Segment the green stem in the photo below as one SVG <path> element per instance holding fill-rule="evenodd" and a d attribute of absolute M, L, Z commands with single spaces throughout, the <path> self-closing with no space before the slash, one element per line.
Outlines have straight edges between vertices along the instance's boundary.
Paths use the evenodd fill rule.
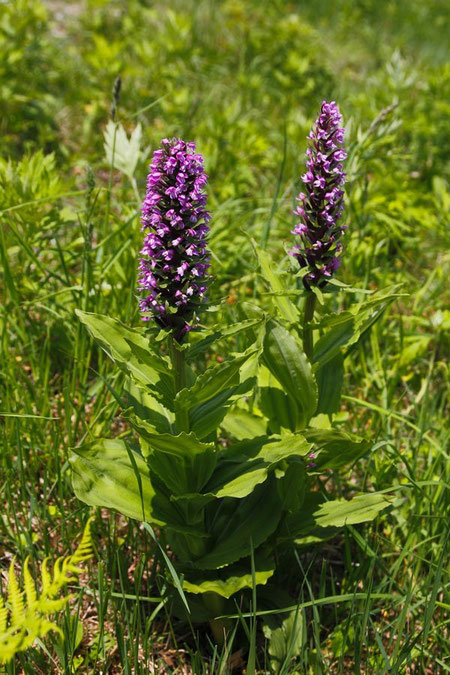
<path fill-rule="evenodd" d="M 186 368 L 184 351 L 179 348 L 176 340 L 172 337 L 170 337 L 170 353 L 175 379 L 175 395 L 180 391 L 186 387 Z M 178 433 L 184 432 L 189 433 L 189 425 L 188 410 L 176 410 L 176 425 Z"/>
<path fill-rule="evenodd" d="M 303 345 L 304 351 L 311 362 L 313 358 L 313 337 L 311 325 L 314 315 L 316 296 L 312 291 L 309 291 L 306 300 L 304 312 L 303 331 Z"/>

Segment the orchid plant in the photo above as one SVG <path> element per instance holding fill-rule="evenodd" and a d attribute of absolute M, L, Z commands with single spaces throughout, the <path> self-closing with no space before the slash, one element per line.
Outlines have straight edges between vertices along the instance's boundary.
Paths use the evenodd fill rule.
<path fill-rule="evenodd" d="M 324 102 L 309 138 L 311 142 L 296 215 L 300 219 L 293 232 L 299 241 L 290 252 L 294 269 L 277 273 L 268 254 L 255 246 L 260 272 L 269 288 L 271 308 L 252 307 L 251 316 L 236 324 L 199 328 L 199 313 L 205 308 L 209 280 L 208 221 L 203 160 L 193 144 L 179 139 L 165 140 L 153 155 L 141 217 L 145 236 L 139 264 L 140 307 L 146 326 L 140 329 L 127 327 L 112 318 L 79 311 L 78 316 L 98 343 L 125 374 L 124 416 L 134 433 L 127 439 L 98 439 L 74 449 L 71 459 L 75 494 L 87 504 L 111 508 L 124 515 L 157 526 L 174 555 L 174 562 L 184 593 L 200 596 L 202 603 L 193 602 L 195 619 L 209 619 L 216 639 L 221 641 L 226 623 L 216 617 L 225 613 L 227 599 L 247 587 L 266 584 L 275 571 L 275 551 L 291 542 L 301 545 L 331 537 L 341 526 L 369 521 L 393 502 L 386 494 L 364 493 L 346 501 L 326 492 L 321 476 L 350 467 L 370 450 L 370 441 L 342 430 L 334 418 L 340 407 L 344 359 L 396 295 L 391 291 L 377 294 L 343 312 L 317 315 L 317 303 L 322 305 L 324 293 L 351 290 L 332 278 L 340 263 L 344 191 L 344 132 L 337 104 Z M 244 349 L 218 364 L 198 367 L 213 342 L 228 341 L 239 333 Z"/>

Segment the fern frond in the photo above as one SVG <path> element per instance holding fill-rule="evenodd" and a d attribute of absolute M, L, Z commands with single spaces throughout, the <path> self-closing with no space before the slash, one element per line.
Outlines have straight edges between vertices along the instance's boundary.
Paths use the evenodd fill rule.
<path fill-rule="evenodd" d="M 46 592 L 46 591 L 51 585 L 52 581 L 52 577 L 48 570 L 49 557 L 48 557 L 43 560 L 41 567 L 41 582 L 42 594 Z"/>
<path fill-rule="evenodd" d="M 58 612 L 74 597 L 72 593 L 68 595 L 58 599 L 49 599 L 41 595 L 39 602 L 39 606 L 42 613 L 47 615 L 52 614 Z"/>
<path fill-rule="evenodd" d="M 6 630 L 7 623 L 8 611 L 4 603 L 2 596 L 0 594 L 0 635 L 4 633 Z"/>
<path fill-rule="evenodd" d="M 39 595 L 29 568 L 29 557 L 25 560 L 23 568 L 23 589 L 21 589 L 14 569 L 14 561 L 10 564 L 8 582 L 8 598 L 6 603 L 0 594 L 0 663 L 6 663 L 12 659 L 16 653 L 31 647 L 37 638 L 42 638 L 50 631 L 56 631 L 63 637 L 62 631 L 56 624 L 49 620 L 48 616 L 61 610 L 74 596 L 69 594 L 62 597 L 57 597 L 61 590 L 69 583 L 77 580 L 79 575 L 84 569 L 78 565 L 92 556 L 92 540 L 90 527 L 92 519 L 88 519 L 81 541 L 75 552 L 70 556 L 57 558 L 52 571 L 49 567 L 49 558 L 44 559 L 41 565 L 41 590 Z"/>
<path fill-rule="evenodd" d="M 14 571 L 14 558 L 11 562 L 9 569 L 8 588 L 8 598 L 11 608 L 10 615 L 11 613 L 11 623 L 12 627 L 22 624 L 25 612 L 24 602 L 23 595 L 24 597 L 24 592 L 20 590 L 19 584 Z"/>
<path fill-rule="evenodd" d="M 43 619 L 41 623 L 41 631 L 40 638 L 45 637 L 46 634 L 51 631 L 56 632 L 60 635 L 61 638 L 64 638 L 64 635 L 62 629 L 56 624 L 55 623 L 45 619 Z"/>
<path fill-rule="evenodd" d="M 91 519 L 89 520 L 85 528 L 81 541 L 74 554 L 64 560 L 62 564 L 63 570 L 67 573 L 79 574 L 79 569 L 78 565 L 83 562 L 92 557 L 93 553 L 92 544 L 92 538 L 90 528 Z"/>
<path fill-rule="evenodd" d="M 32 609 L 36 604 L 37 599 L 37 595 L 35 585 L 30 572 L 29 565 L 29 556 L 25 559 L 24 568 L 24 586 L 26 601 L 29 609 Z"/>

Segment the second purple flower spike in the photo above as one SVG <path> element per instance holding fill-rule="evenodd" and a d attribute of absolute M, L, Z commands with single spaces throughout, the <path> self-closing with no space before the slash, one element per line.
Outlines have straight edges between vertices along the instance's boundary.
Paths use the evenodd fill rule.
<path fill-rule="evenodd" d="M 343 210 L 344 193 L 342 189 L 345 179 L 342 162 L 348 156 L 343 149 L 344 133 L 342 126 L 342 117 L 335 102 L 324 102 L 321 107 L 321 112 L 309 136 L 311 144 L 307 151 L 306 172 L 302 177 L 305 191 L 300 193 L 297 199 L 299 205 L 294 212 L 301 219 L 292 232 L 300 237 L 300 243 L 289 252 L 298 262 L 301 268 L 307 268 L 308 272 L 303 278 L 305 289 L 310 290 L 312 286 L 324 287 L 341 263 L 339 257 L 342 247 L 339 239 L 347 227 L 338 223 Z"/>
<path fill-rule="evenodd" d="M 208 180 L 203 167 L 203 157 L 197 153 L 195 144 L 178 139 L 163 139 L 161 149 L 155 150 L 148 177 L 146 194 L 142 207 L 142 229 L 147 231 L 144 241 L 139 267 L 139 291 L 144 294 L 140 301 L 140 308 L 147 322 L 152 316 L 161 327 L 172 329 L 174 338 L 180 343 L 189 330 L 198 323 L 197 312 L 204 301 L 207 288 L 209 261 L 206 239 L 209 229 L 207 224 L 211 217 L 205 207 L 207 199 L 203 189 Z"/>

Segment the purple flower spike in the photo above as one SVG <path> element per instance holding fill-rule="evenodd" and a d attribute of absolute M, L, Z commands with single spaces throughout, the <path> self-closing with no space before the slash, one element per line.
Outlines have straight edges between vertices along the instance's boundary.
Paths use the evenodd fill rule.
<path fill-rule="evenodd" d="M 138 289 L 143 295 L 140 300 L 140 308 L 144 315 L 143 320 L 148 321 L 151 317 L 162 327 L 172 329 L 174 337 L 180 342 L 191 329 L 197 325 L 199 308 L 204 303 L 207 289 L 209 261 L 206 238 L 209 230 L 210 213 L 205 209 L 207 198 L 202 189 L 208 181 L 203 166 L 203 157 L 196 153 L 196 144 L 177 139 L 161 141 L 161 149 L 155 150 L 148 177 L 146 194 L 142 207 L 142 230 L 146 231 L 138 269 Z"/>
<path fill-rule="evenodd" d="M 341 127 L 342 117 L 335 102 L 328 103 L 324 101 L 321 107 L 321 112 L 308 137 L 312 142 L 307 151 L 306 172 L 302 177 L 304 189 L 297 198 L 299 205 L 294 212 L 300 219 L 291 233 L 300 236 L 300 243 L 289 252 L 298 262 L 301 268 L 307 268 L 308 272 L 303 278 L 303 284 L 308 291 L 313 286 L 324 287 L 341 264 L 339 257 L 342 247 L 339 239 L 347 227 L 338 223 L 344 209 L 344 193 L 342 188 L 345 182 L 345 174 L 341 163 L 348 156 L 342 147 L 345 129 Z"/>

